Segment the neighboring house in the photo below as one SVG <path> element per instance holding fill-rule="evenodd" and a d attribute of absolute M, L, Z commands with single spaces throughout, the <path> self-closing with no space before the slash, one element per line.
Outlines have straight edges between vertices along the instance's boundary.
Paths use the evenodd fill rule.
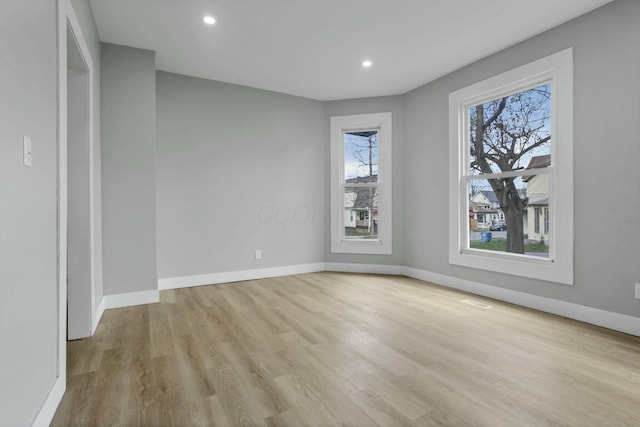
<path fill-rule="evenodd" d="M 471 197 L 469 206 L 470 224 L 472 229 L 485 229 L 499 221 L 505 221 L 505 213 L 501 210 L 499 202 L 494 192 L 487 190 L 482 190 L 477 192 Z M 526 210 L 523 215 L 523 230 L 526 235 L 528 231 L 528 214 Z M 526 199 L 528 191 L 524 189 L 518 189 L 521 198 Z"/>
<path fill-rule="evenodd" d="M 546 174 L 527 177 L 523 180 L 527 186 L 527 192 L 529 199 L 527 210 L 527 221 L 529 240 L 538 242 L 542 241 L 548 244 L 549 238 L 549 176 Z M 530 161 L 527 169 L 542 168 L 550 166 L 550 155 L 534 156 Z"/>
<path fill-rule="evenodd" d="M 476 202 L 471 201 L 470 206 L 473 213 L 473 218 L 472 218 L 475 222 L 476 228 L 482 229 L 489 228 L 491 224 L 496 222 L 502 218 L 504 218 L 504 215 L 500 209 L 495 209 L 488 205 Z"/>
<path fill-rule="evenodd" d="M 494 192 L 485 190 L 476 192 L 470 199 L 470 208 L 473 214 L 472 218 L 470 213 L 470 217 L 472 225 L 472 228 L 484 229 L 489 228 L 491 224 L 504 219 L 504 214 L 500 208 L 498 200 Z"/>
<path fill-rule="evenodd" d="M 363 233 L 367 233 L 372 231 L 377 232 L 377 220 L 378 216 L 377 203 L 377 195 L 373 189 L 366 187 L 346 187 L 344 195 L 344 229 Z M 345 180 L 347 184 L 359 184 L 377 181 L 377 175 L 369 177 L 358 177 Z"/>
<path fill-rule="evenodd" d="M 491 208 L 496 209 L 500 208 L 499 202 L 494 192 L 492 191 L 483 190 L 476 193 L 472 199 L 472 201 L 483 204 L 490 205 Z"/>

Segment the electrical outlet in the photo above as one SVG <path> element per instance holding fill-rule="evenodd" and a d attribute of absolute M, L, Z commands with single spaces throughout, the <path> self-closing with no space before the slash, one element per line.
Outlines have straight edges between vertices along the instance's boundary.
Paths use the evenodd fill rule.
<path fill-rule="evenodd" d="M 260 260 L 262 257 L 261 249 L 256 249 L 255 252 L 255 258 L 256 260 Z"/>
<path fill-rule="evenodd" d="M 635 297 L 636 299 L 640 299 L 640 283 L 636 283 L 635 286 Z"/>

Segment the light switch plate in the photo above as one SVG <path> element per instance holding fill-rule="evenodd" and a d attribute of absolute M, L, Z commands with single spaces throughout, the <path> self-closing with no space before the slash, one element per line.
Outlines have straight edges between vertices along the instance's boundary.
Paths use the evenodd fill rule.
<path fill-rule="evenodd" d="M 635 297 L 636 299 L 640 299 L 640 283 L 636 283 L 635 286 Z"/>
<path fill-rule="evenodd" d="M 24 134 L 23 139 L 23 160 L 24 166 L 31 167 L 32 165 L 32 142 L 30 138 Z"/>

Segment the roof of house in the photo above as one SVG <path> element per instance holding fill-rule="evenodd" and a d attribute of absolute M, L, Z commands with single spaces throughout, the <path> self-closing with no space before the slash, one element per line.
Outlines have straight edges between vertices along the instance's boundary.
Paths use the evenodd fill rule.
<path fill-rule="evenodd" d="M 480 192 L 482 192 L 489 202 L 494 203 L 498 203 L 498 200 L 494 192 L 489 190 L 484 190 Z"/>
<path fill-rule="evenodd" d="M 368 188 L 359 188 L 357 194 L 357 196 L 353 208 L 358 208 L 362 209 L 366 208 L 370 208 L 375 201 L 376 194 L 374 189 Z"/>
<path fill-rule="evenodd" d="M 549 204 L 549 198 L 547 197 L 543 197 L 545 198 L 542 198 L 533 202 L 531 202 L 527 205 L 532 206 L 548 206 Z"/>
<path fill-rule="evenodd" d="M 551 154 L 545 155 L 536 156 L 532 157 L 526 169 L 530 169 L 543 168 L 550 166 Z M 536 175 L 532 175 L 523 178 L 523 182 L 527 182 Z"/>
<path fill-rule="evenodd" d="M 499 199 L 498 201 L 497 197 L 493 191 L 489 190 L 481 190 L 480 193 L 482 193 L 487 199 L 490 203 L 494 203 L 499 204 Z M 518 191 L 519 196 L 523 199 L 527 197 L 526 189 L 521 187 Z"/>
<path fill-rule="evenodd" d="M 529 169 L 542 168 L 550 166 L 551 155 L 549 154 L 545 155 L 535 156 L 531 158 L 529 163 L 526 169 Z"/>
<path fill-rule="evenodd" d="M 372 190 L 372 188 L 367 186 L 368 187 L 347 187 L 344 189 L 351 189 L 347 191 L 355 192 L 356 196 L 353 205 L 349 208 L 356 209 L 368 209 L 375 200 L 371 200 L 376 197 L 375 189 Z M 369 176 L 351 178 L 344 180 L 348 184 L 359 184 L 366 183 L 377 182 L 377 175 L 373 175 Z M 373 191 L 373 194 L 370 194 L 370 191 Z"/>

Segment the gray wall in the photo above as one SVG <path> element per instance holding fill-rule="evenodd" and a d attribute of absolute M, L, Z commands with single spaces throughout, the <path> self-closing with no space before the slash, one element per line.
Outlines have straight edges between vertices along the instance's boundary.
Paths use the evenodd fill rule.
<path fill-rule="evenodd" d="M 325 196 L 327 203 L 326 213 L 325 253 L 325 261 L 330 262 L 395 265 L 403 265 L 403 222 L 402 213 L 404 200 L 403 183 L 403 98 L 399 96 L 391 96 L 349 100 L 325 102 L 324 141 L 327 148 L 325 158 L 326 189 Z M 331 185 L 330 170 L 330 117 L 335 116 L 373 113 L 392 112 L 392 191 L 393 220 L 392 229 L 392 255 L 367 255 L 331 253 L 331 240 L 330 189 Z"/>
<path fill-rule="evenodd" d="M 250 88 L 162 72 L 157 72 L 157 229 L 159 278 L 164 278 L 319 262 L 323 261 L 325 233 L 324 220 L 325 194 L 325 132 L 323 106 L 321 102 Z M 262 260 L 254 260 L 254 249 L 262 249 Z"/>
<path fill-rule="evenodd" d="M 102 149 L 103 254 L 104 294 L 108 295 L 157 289 L 155 197 L 155 134 L 156 130 L 155 99 L 155 52 L 103 43 L 101 61 L 102 71 L 101 89 Z"/>
<path fill-rule="evenodd" d="M 101 111 L 100 107 L 101 101 L 100 93 L 101 79 L 101 45 L 89 0 L 72 0 L 71 3 L 81 28 L 82 33 L 88 48 L 94 68 L 93 87 L 93 135 L 92 156 L 93 180 L 93 220 L 94 288 L 94 299 L 92 308 L 94 313 L 103 296 L 102 233 L 102 200 L 101 157 Z"/>
<path fill-rule="evenodd" d="M 57 362 L 57 182 L 57 23 L 56 3 L 49 0 L 2 0 L 0 6 L 0 336 L 0 425 L 27 425 L 31 423 L 52 387 L 56 378 Z M 22 135 L 28 135 L 33 140 L 33 168 L 24 167 L 22 163 Z"/>
<path fill-rule="evenodd" d="M 633 299 L 633 284 L 640 281 L 640 198 L 638 190 L 640 179 L 640 119 L 640 1 L 620 0 L 460 70 L 405 95 L 404 206 L 404 259 L 407 266 L 635 316 L 640 316 L 640 301 Z M 448 241 L 448 96 L 449 92 L 563 49 L 574 46 L 574 101 L 575 233 L 575 286 L 568 286 L 449 265 L 447 251 Z"/>

